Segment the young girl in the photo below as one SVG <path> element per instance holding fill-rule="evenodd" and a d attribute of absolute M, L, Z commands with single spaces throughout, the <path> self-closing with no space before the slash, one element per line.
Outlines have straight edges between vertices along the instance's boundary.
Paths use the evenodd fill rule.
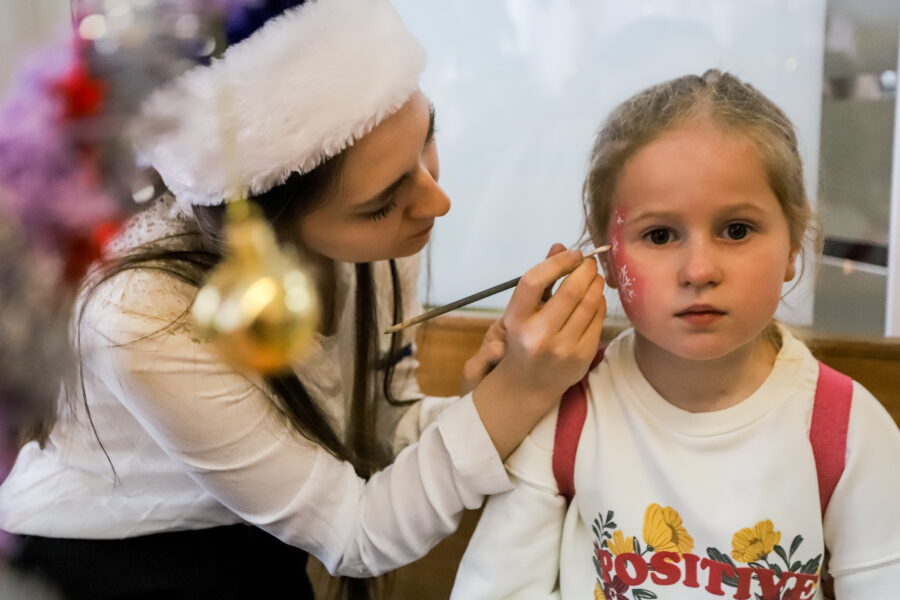
<path fill-rule="evenodd" d="M 820 580 L 826 555 L 838 599 L 895 597 L 900 586 L 900 433 L 886 411 L 865 389 L 838 374 L 850 407 L 845 441 L 832 444 L 845 465 L 828 503 L 816 480 L 833 470 L 814 454 L 813 443 L 840 439 L 841 418 L 825 418 L 824 433 L 810 434 L 814 397 L 830 383 L 818 383 L 820 366 L 800 340 L 772 319 L 785 283 L 795 278 L 795 262 L 812 224 L 793 127 L 782 112 L 754 88 L 727 74 L 712 71 L 659 84 L 627 100 L 612 113 L 596 142 L 584 190 L 589 231 L 595 242 L 614 245 L 603 266 L 633 326 L 607 346 L 603 360 L 533 432 L 507 462 L 516 489 L 490 499 L 458 572 L 453 598 L 460 600 L 513 598 L 616 599 L 803 599 L 824 597 Z M 583 407 L 583 429 L 571 429 L 571 406 Z M 586 405 L 569 401 L 586 388 Z"/>
<path fill-rule="evenodd" d="M 21 448 L 15 466 L 0 490 L 3 529 L 25 536 L 18 566 L 56 582 L 68 598 L 193 598 L 312 597 L 305 571 L 306 551 L 318 557 L 331 573 L 357 577 L 374 576 L 416 559 L 456 527 L 463 508 L 479 506 L 485 495 L 510 489 L 502 462 L 565 390 L 585 372 L 598 344 L 603 318 L 602 279 L 578 251 L 560 251 L 525 274 L 504 316 L 506 355 L 463 399 L 423 399 L 416 385 L 412 333 L 386 341 L 378 333 L 394 320 L 421 310 L 415 299 L 416 255 L 427 242 L 434 220 L 448 211 L 449 200 L 439 186 L 433 112 L 418 87 L 424 52 L 386 0 L 321 0 L 305 3 L 267 2 L 284 10 L 210 65 L 197 67 L 148 100 L 138 145 L 170 189 L 129 223 L 82 292 L 73 327 L 80 360 L 78 377 L 67 385 L 54 423 Z M 316 269 L 325 317 L 309 354 L 288 373 L 267 377 L 235 370 L 196 335 L 186 315 L 209 270 L 223 258 L 220 244 L 226 192 L 234 182 L 246 186 L 283 243 L 295 245 Z M 227 171 L 217 91 L 227 81 L 238 159 Z M 467 371 L 480 379 L 493 351 L 489 348 Z M 558 293 L 543 303 L 542 291 L 569 272 Z M 388 466 L 390 449 L 415 441 Z M 350 586 L 348 596 L 362 599 L 368 592 Z"/>

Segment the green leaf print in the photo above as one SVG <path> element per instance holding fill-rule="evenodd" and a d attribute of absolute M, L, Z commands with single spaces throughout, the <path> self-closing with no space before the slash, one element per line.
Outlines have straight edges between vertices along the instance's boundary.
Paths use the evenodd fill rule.
<path fill-rule="evenodd" d="M 632 595 L 635 600 L 645 600 L 657 599 L 658 597 L 654 592 L 644 589 L 638 588 L 632 590 Z"/>
<path fill-rule="evenodd" d="M 736 569 L 736 566 L 732 559 L 717 549 L 712 547 L 707 547 L 707 555 L 713 560 L 717 562 L 728 564 Z M 737 577 L 728 576 L 724 573 L 722 573 L 722 583 L 730 587 L 737 587 L 738 583 Z"/>
<path fill-rule="evenodd" d="M 797 535 L 792 542 L 790 548 L 789 554 L 789 558 L 792 557 L 795 552 L 803 541 L 803 537 L 801 535 Z"/>
<path fill-rule="evenodd" d="M 822 556 L 821 554 L 816 557 L 808 561 L 800 570 L 801 573 L 810 574 L 814 574 L 818 571 L 819 565 Z"/>
<path fill-rule="evenodd" d="M 775 553 L 781 558 L 787 568 L 790 564 L 789 558 L 784 549 L 781 545 L 775 544 L 774 549 Z"/>

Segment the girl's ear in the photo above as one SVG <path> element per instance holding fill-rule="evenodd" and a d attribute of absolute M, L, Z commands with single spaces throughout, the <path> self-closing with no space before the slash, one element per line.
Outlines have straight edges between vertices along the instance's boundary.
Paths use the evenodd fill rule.
<path fill-rule="evenodd" d="M 794 248 L 790 251 L 789 258 L 784 278 L 784 282 L 789 282 L 793 280 L 796 276 L 797 270 L 796 263 L 800 248 Z"/>
<path fill-rule="evenodd" d="M 604 274 L 606 285 L 606 287 L 613 289 L 617 289 L 618 287 L 615 270 L 610 252 L 606 252 L 601 254 L 599 258 Z"/>

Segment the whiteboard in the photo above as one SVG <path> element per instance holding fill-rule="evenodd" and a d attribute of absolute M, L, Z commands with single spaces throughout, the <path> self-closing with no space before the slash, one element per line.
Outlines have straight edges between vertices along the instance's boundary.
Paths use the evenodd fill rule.
<path fill-rule="evenodd" d="M 542 258 L 553 241 L 574 245 L 582 231 L 581 186 L 594 134 L 611 108 L 637 91 L 664 80 L 713 67 L 730 71 L 759 88 L 787 112 L 798 130 L 808 192 L 815 199 L 818 158 L 826 0 L 638 0 L 630 2 L 607 0 L 455 0 L 451 2 L 395 1 L 395 6 L 430 54 L 422 88 L 436 106 L 442 184 L 454 203 L 449 214 L 438 221 L 431 244 L 430 287 L 423 296 L 429 304 L 443 304 L 520 274 Z M 812 322 L 812 267 L 791 293 L 778 316 L 790 322 L 804 324 Z M 509 292 L 473 305 L 478 308 L 499 309 L 508 302 Z M 622 314 L 614 293 L 609 292 L 610 315 Z"/>

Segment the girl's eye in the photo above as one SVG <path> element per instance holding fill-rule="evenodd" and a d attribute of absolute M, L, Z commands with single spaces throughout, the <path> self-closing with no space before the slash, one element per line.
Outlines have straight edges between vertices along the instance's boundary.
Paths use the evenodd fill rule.
<path fill-rule="evenodd" d="M 750 233 L 750 226 L 744 223 L 731 223 L 726 228 L 726 238 L 733 240 L 742 240 Z"/>
<path fill-rule="evenodd" d="M 392 197 L 383 207 L 374 212 L 367 214 L 366 218 L 372 221 L 378 221 L 383 219 L 387 217 L 392 211 L 396 205 L 396 200 Z"/>
<path fill-rule="evenodd" d="M 662 245 L 668 243 L 671 239 L 671 234 L 669 230 L 663 229 L 654 229 L 646 234 L 646 236 L 653 244 L 658 245 Z"/>

